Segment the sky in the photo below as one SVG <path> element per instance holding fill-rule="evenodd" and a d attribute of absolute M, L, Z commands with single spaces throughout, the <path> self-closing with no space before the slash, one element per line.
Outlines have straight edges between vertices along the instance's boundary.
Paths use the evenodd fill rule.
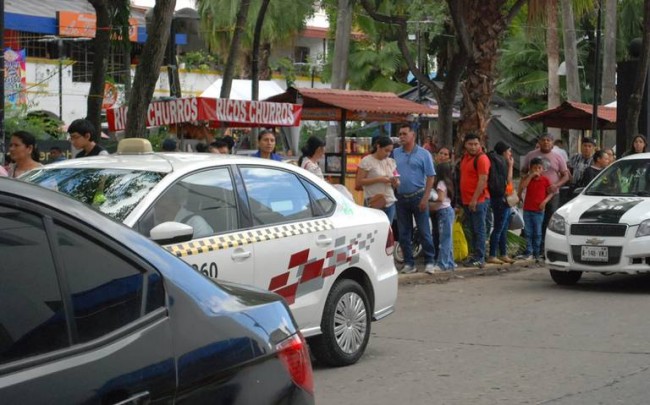
<path fill-rule="evenodd" d="M 190 8 L 195 8 L 195 1 L 193 0 L 176 0 L 176 10 L 189 7 Z M 132 0 L 132 3 L 141 6 L 153 7 L 155 4 L 155 0 Z"/>

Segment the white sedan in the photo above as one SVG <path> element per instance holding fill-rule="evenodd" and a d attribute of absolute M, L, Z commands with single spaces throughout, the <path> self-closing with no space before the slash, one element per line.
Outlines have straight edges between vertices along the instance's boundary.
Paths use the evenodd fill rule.
<path fill-rule="evenodd" d="M 293 165 L 257 158 L 209 154 L 153 153 L 147 140 L 128 139 L 121 142 L 116 155 L 77 159 L 49 165 L 26 174 L 22 179 L 68 194 L 153 239 L 209 277 L 253 285 L 281 294 L 289 304 L 303 334 L 309 338 L 311 351 L 319 361 L 331 365 L 346 365 L 354 363 L 362 356 L 370 336 L 370 323 L 393 313 L 397 294 L 397 274 L 392 257 L 394 241 L 389 222 L 383 212 L 354 204 L 328 183 Z"/>
<path fill-rule="evenodd" d="M 627 157 L 617 161 L 602 171 L 579 195 L 556 211 L 550 219 L 546 234 L 545 243 L 546 262 L 550 270 L 551 276 L 556 283 L 563 285 L 573 284 L 579 281 L 583 272 L 638 274 L 650 272 L 650 154 L 646 153 Z"/>

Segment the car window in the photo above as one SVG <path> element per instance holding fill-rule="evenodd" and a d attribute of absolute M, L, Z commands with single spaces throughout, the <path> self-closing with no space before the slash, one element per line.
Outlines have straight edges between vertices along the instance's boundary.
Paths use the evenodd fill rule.
<path fill-rule="evenodd" d="M 138 170 L 116 169 L 68 168 L 36 170 L 27 175 L 24 180 L 67 194 L 75 199 L 85 203 L 121 222 L 126 218 L 135 207 L 164 176 L 164 173 Z"/>
<path fill-rule="evenodd" d="M 238 211 L 232 179 L 228 168 L 217 168 L 217 169 L 202 171 L 185 177 L 167 189 L 142 218 L 137 228 L 144 236 L 150 236 L 150 230 L 155 226 L 163 222 L 172 221 L 188 224 L 194 228 L 194 239 L 239 229 Z"/>
<path fill-rule="evenodd" d="M 326 194 L 319 188 L 307 180 L 303 180 L 313 200 L 315 207 L 319 211 L 321 211 L 316 213 L 322 215 L 329 214 L 333 210 L 335 206 L 335 202 Z"/>
<path fill-rule="evenodd" d="M 60 289 L 42 218 L 36 215 L 0 204 L 0 307 L 0 364 L 52 351 L 68 346 L 70 341 L 67 331 Z"/>
<path fill-rule="evenodd" d="M 297 176 L 287 171 L 272 168 L 250 167 L 242 167 L 241 172 L 247 192 L 253 218 L 254 225 L 266 225 L 294 220 L 307 219 L 313 217 L 309 195 Z"/>
<path fill-rule="evenodd" d="M 77 341 L 83 343 L 102 336 L 122 327 L 144 315 L 143 307 L 152 310 L 151 306 L 143 306 L 143 300 L 145 276 L 143 271 L 112 251 L 105 248 L 95 241 L 58 223 L 55 228 L 59 250 L 71 297 L 73 314 L 77 332 Z M 153 288 L 149 293 L 159 297 L 162 290 Z M 147 280 L 148 284 L 153 280 Z"/>
<path fill-rule="evenodd" d="M 650 160 L 644 159 L 619 160 L 606 168 L 584 192 L 588 195 L 621 196 L 635 195 L 638 196 L 650 196 Z"/>

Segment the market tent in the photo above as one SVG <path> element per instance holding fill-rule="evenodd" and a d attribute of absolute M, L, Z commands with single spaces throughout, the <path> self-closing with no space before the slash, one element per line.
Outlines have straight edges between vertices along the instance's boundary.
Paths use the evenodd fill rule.
<path fill-rule="evenodd" d="M 592 129 L 593 105 L 583 103 L 566 101 L 557 107 L 538 112 L 522 118 L 525 121 L 533 121 L 540 122 L 546 127 L 570 129 L 588 130 Z M 597 106 L 597 128 L 601 130 L 616 130 L 616 107 Z"/>
<path fill-rule="evenodd" d="M 345 144 L 345 123 L 350 120 L 359 121 L 403 122 L 415 115 L 437 116 L 437 108 L 423 105 L 401 98 L 393 93 L 334 89 L 297 88 L 290 87 L 283 93 L 266 99 L 266 101 L 289 103 L 294 103 L 302 106 L 302 120 L 331 121 L 340 121 L 341 159 L 341 183 L 345 182 L 347 167 L 347 160 Z"/>
<path fill-rule="evenodd" d="M 230 94 L 228 98 L 238 100 L 252 100 L 252 89 L 251 80 L 234 79 L 232 82 Z M 284 89 L 280 85 L 273 81 L 269 80 L 259 80 L 259 100 L 263 100 L 267 98 L 284 92 Z M 218 79 L 201 93 L 201 97 L 219 98 L 220 97 L 223 80 L 222 79 Z"/>

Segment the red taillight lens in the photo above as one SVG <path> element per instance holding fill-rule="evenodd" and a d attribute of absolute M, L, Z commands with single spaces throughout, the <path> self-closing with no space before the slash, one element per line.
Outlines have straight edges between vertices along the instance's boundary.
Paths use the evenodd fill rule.
<path fill-rule="evenodd" d="M 395 241 L 392 229 L 389 224 L 388 234 L 385 251 L 388 256 L 389 256 L 393 255 L 394 249 Z"/>
<path fill-rule="evenodd" d="M 301 333 L 298 333 L 277 345 L 278 354 L 280 359 L 287 369 L 292 379 L 295 383 L 306 391 L 313 395 L 314 393 L 313 372 L 307 345 Z"/>

